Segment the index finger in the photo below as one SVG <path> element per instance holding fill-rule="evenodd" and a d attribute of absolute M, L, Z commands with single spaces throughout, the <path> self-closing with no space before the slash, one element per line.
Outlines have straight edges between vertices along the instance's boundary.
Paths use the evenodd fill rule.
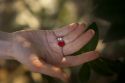
<path fill-rule="evenodd" d="M 78 25 L 78 23 L 73 23 L 71 24 L 70 24 L 66 26 L 63 28 L 58 29 L 54 30 L 53 30 L 56 36 L 64 36 L 76 29 L 76 28 Z"/>

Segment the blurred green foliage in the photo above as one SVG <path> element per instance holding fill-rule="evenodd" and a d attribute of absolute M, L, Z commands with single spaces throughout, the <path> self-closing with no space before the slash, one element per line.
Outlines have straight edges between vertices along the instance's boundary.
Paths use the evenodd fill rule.
<path fill-rule="evenodd" d="M 125 52 L 124 53 L 125 44 L 125 40 L 119 40 L 124 38 L 125 36 L 125 31 L 124 26 L 125 22 L 124 17 L 124 1 L 112 0 L 0 0 L 0 30 L 2 31 L 11 32 L 20 30 L 25 29 L 49 29 L 58 28 L 64 25 L 66 25 L 70 23 L 75 22 L 83 21 L 86 15 L 91 17 L 91 16 L 95 15 L 97 17 L 93 19 L 96 23 L 91 24 L 88 28 L 89 29 L 94 29 L 96 33 L 93 39 L 84 47 L 80 50 L 73 54 L 80 54 L 84 52 L 90 51 L 95 49 L 99 41 L 103 39 L 103 35 L 99 35 L 101 34 L 105 34 L 107 32 L 105 31 L 107 27 L 102 28 L 103 26 L 96 27 L 98 26 L 96 25 L 101 25 L 98 21 L 98 17 L 102 17 L 100 23 L 106 26 L 105 21 L 105 19 L 107 23 L 111 25 L 111 27 L 108 32 L 108 33 L 105 37 L 105 42 L 110 41 L 117 40 L 117 42 L 106 43 L 106 45 L 101 52 L 102 57 L 98 59 L 80 66 L 80 67 L 71 68 L 71 78 L 73 78 L 71 82 L 72 83 L 103 83 L 101 82 L 97 82 L 101 76 L 113 76 L 117 74 L 118 78 L 115 83 L 125 83 L 118 80 L 124 79 L 125 75 L 124 68 L 125 70 L 125 62 L 124 58 Z M 60 81 L 54 78 L 52 78 L 48 76 L 34 73 L 30 72 L 17 62 L 15 61 L 0 61 L 0 83 L 42 83 L 40 82 L 47 83 L 61 83 Z M 97 73 L 93 75 L 99 74 L 98 78 L 91 82 L 92 77 L 92 73 L 93 71 Z M 96 13 L 93 11 L 95 9 Z M 93 6 L 93 2 L 95 3 Z"/>

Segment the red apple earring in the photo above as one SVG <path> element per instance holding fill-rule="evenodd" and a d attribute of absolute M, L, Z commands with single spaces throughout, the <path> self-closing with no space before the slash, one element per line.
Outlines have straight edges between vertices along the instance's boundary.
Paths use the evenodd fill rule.
<path fill-rule="evenodd" d="M 63 37 L 59 37 L 57 38 L 58 44 L 60 47 L 66 46 L 65 45 L 65 41 L 64 43 Z"/>

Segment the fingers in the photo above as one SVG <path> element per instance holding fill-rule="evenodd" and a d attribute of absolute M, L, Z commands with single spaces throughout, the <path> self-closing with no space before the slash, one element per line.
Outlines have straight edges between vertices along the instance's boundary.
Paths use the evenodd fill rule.
<path fill-rule="evenodd" d="M 55 35 L 58 36 L 64 36 L 68 34 L 74 30 L 75 30 L 78 25 L 78 23 L 73 23 L 63 28 L 54 30 Z"/>
<path fill-rule="evenodd" d="M 51 76 L 57 78 L 61 80 L 66 81 L 68 80 L 69 76 L 65 73 L 59 68 L 55 66 L 50 65 L 46 63 L 42 60 L 38 60 L 40 59 L 36 56 L 33 56 L 29 59 L 31 59 L 31 64 L 33 64 L 32 68 L 33 66 L 36 73 L 37 72 Z"/>
<path fill-rule="evenodd" d="M 86 27 L 85 29 L 85 24 L 83 22 L 82 24 L 78 24 L 78 25 L 75 30 L 74 30 L 67 35 L 63 37 L 65 38 L 62 39 L 64 39 L 66 43 L 68 43 L 74 40 L 79 36 L 80 36 L 80 33 L 81 35 L 84 30 L 85 32 Z"/>
<path fill-rule="evenodd" d="M 87 31 L 78 37 L 77 39 L 70 43 L 65 45 L 63 48 L 64 55 L 68 55 L 72 54 L 77 51 L 85 45 L 91 40 L 94 35 L 95 31 L 94 33 L 94 30 L 91 29 Z"/>
<path fill-rule="evenodd" d="M 77 66 L 85 63 L 96 59 L 100 56 L 99 55 L 98 53 L 94 51 L 90 51 L 90 52 L 85 53 L 75 56 L 68 56 L 64 57 L 61 64 L 59 65 L 63 67 L 68 67 Z"/>
<path fill-rule="evenodd" d="M 39 56 L 33 53 L 28 54 L 30 53 L 27 54 L 25 55 L 26 54 L 22 55 L 23 54 L 20 55 L 19 53 L 19 56 L 15 56 L 16 61 L 17 60 L 26 66 L 29 70 L 40 73 L 44 74 L 57 78 L 61 80 L 66 81 L 68 80 L 69 76 L 65 73 L 59 68 L 55 66 L 50 65 L 46 63 L 42 60 L 41 60 L 37 57 Z"/>

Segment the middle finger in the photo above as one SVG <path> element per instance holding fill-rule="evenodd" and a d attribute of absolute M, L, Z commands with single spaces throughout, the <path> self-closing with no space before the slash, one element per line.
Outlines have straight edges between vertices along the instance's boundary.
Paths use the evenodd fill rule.
<path fill-rule="evenodd" d="M 83 23 L 81 24 L 79 24 L 74 31 L 70 32 L 68 35 L 64 36 L 64 38 L 63 38 L 65 41 L 65 43 L 68 43 L 74 40 L 78 37 L 80 36 L 80 33 L 81 35 L 84 30 L 85 32 L 86 27 L 85 29 L 85 24 Z"/>

